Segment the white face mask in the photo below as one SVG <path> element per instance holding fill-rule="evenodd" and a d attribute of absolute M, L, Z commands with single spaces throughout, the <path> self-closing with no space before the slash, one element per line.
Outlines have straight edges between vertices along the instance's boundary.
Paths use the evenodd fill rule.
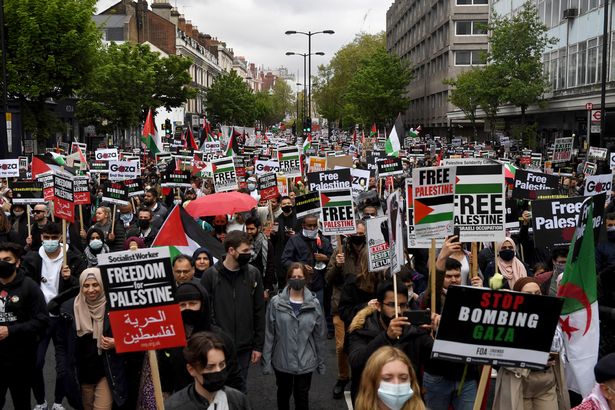
<path fill-rule="evenodd" d="M 16 217 L 21 217 L 24 213 L 24 211 L 15 211 L 13 212 Z"/>
<path fill-rule="evenodd" d="M 313 230 L 303 229 L 303 235 L 308 238 L 311 239 L 315 239 L 318 235 L 318 231 L 317 229 Z"/>
<path fill-rule="evenodd" d="M 377 394 L 379 399 L 391 410 L 400 410 L 408 400 L 412 398 L 414 393 L 409 382 L 407 383 L 398 384 L 381 381 Z"/>

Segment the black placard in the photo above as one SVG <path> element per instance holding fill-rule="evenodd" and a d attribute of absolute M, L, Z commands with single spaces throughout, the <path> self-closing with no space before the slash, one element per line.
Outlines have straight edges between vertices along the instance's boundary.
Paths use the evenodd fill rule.
<path fill-rule="evenodd" d="M 512 193 L 512 198 L 517 199 L 527 199 L 532 200 L 537 199 L 537 192 L 540 191 L 540 192 L 554 195 L 559 192 L 559 177 L 555 175 L 551 175 L 538 172 L 528 171 L 521 169 L 517 169 L 515 173 L 515 178 Z"/>

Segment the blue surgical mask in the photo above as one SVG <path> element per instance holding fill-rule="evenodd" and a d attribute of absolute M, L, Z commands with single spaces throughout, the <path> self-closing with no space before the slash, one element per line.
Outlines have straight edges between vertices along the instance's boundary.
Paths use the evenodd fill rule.
<path fill-rule="evenodd" d="M 127 223 L 130 222 L 133 216 L 133 214 L 129 213 L 124 214 L 120 213 L 120 218 L 123 222 Z"/>
<path fill-rule="evenodd" d="M 56 251 L 58 249 L 59 245 L 59 240 L 43 240 L 42 243 L 44 250 L 48 253 L 52 253 Z"/>
<path fill-rule="evenodd" d="M 409 383 L 398 384 L 381 381 L 377 394 L 379 399 L 391 410 L 400 410 L 408 400 L 412 398 L 414 393 Z"/>
<path fill-rule="evenodd" d="M 98 250 L 102 248 L 103 247 L 103 243 L 102 240 L 98 239 L 94 239 L 92 240 L 91 240 L 89 245 L 91 249 L 96 250 Z"/>

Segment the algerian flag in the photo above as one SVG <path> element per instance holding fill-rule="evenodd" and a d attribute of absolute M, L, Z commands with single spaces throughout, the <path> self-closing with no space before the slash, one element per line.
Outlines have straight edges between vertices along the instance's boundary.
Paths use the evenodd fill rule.
<path fill-rule="evenodd" d="M 400 137 L 403 137 L 404 134 L 403 129 L 403 124 L 401 118 L 401 114 L 398 114 L 395 124 L 392 128 L 390 133 L 385 143 L 385 151 L 388 156 L 393 156 L 398 157 L 401 146 Z"/>
<path fill-rule="evenodd" d="M 598 358 L 599 338 L 599 318 L 597 298 L 597 287 L 596 266 L 593 224 L 594 202 L 591 196 L 584 201 L 577 221 L 577 225 L 568 255 L 566 265 L 557 295 L 564 298 L 564 302 L 560 318 L 560 324 L 564 337 L 564 342 L 568 359 L 566 370 L 568 388 L 586 397 L 592 390 L 595 380 L 593 369 Z"/>
<path fill-rule="evenodd" d="M 142 133 L 141 140 L 142 142 L 150 152 L 150 155 L 155 156 L 155 154 L 163 151 L 162 146 L 162 142 L 155 128 L 153 118 L 152 110 L 150 109 L 148 112 Z"/>
<path fill-rule="evenodd" d="M 310 148 L 311 150 L 311 145 L 312 139 L 311 134 L 308 133 L 308 134 L 303 143 L 302 152 L 305 154 Z"/>

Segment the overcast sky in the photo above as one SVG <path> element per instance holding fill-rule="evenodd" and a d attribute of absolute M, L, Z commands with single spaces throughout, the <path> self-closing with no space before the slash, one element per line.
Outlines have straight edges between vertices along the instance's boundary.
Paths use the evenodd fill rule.
<path fill-rule="evenodd" d="M 295 75 L 299 70 L 299 82 L 303 81 L 303 57 L 285 56 L 286 51 L 306 53 L 308 46 L 307 37 L 302 35 L 284 36 L 285 30 L 308 31 L 335 30 L 335 35 L 320 34 L 312 37 L 312 52 L 323 51 L 325 56 L 312 56 L 312 69 L 314 73 L 318 64 L 327 63 L 339 48 L 353 40 L 356 34 L 360 32 L 376 33 L 385 30 L 386 11 L 393 2 L 389 0 L 199 0 L 169 0 L 173 6 L 177 6 L 180 12 L 203 32 L 223 40 L 235 51 L 235 55 L 245 56 L 247 60 L 261 66 L 274 68 L 284 64 Z M 98 0 L 98 10 L 102 11 L 120 0 Z"/>

